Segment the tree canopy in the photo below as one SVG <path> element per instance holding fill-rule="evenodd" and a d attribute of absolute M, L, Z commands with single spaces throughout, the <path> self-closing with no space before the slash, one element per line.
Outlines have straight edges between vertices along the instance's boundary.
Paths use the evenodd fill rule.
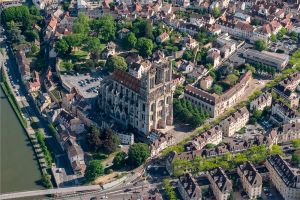
<path fill-rule="evenodd" d="M 127 64 L 124 58 L 120 56 L 114 55 L 116 56 L 110 56 L 107 60 L 105 66 L 108 70 L 108 71 L 112 72 L 117 69 L 120 70 L 126 71 L 127 69 Z"/>
<path fill-rule="evenodd" d="M 129 49 L 134 48 L 135 48 L 137 41 L 137 39 L 134 33 L 130 32 L 132 33 L 130 33 L 123 39 L 123 43 L 125 47 Z"/>
<path fill-rule="evenodd" d="M 114 158 L 113 161 L 113 166 L 115 169 L 119 169 L 123 167 L 126 163 L 126 159 L 127 155 L 126 153 L 122 151 L 123 152 L 118 152 Z"/>
<path fill-rule="evenodd" d="M 104 168 L 100 160 L 93 160 L 89 162 L 88 161 L 87 167 L 85 173 L 85 177 L 88 182 L 94 181 L 97 177 L 103 175 L 104 173 Z"/>
<path fill-rule="evenodd" d="M 262 51 L 266 49 L 267 47 L 267 45 L 265 41 L 263 40 L 256 40 L 254 44 L 254 48 L 259 51 Z"/>
<path fill-rule="evenodd" d="M 106 14 L 97 19 L 95 19 L 90 22 L 90 28 L 97 34 L 99 38 L 105 42 L 107 42 L 114 39 L 115 38 L 116 30 L 116 23 L 111 15 Z"/>
<path fill-rule="evenodd" d="M 82 13 L 79 13 L 77 18 L 74 20 L 73 27 L 73 32 L 75 33 L 86 34 L 88 33 L 90 28 L 89 27 L 89 20 L 90 22 L 89 17 Z"/>
<path fill-rule="evenodd" d="M 151 55 L 152 53 L 152 51 L 154 47 L 152 40 L 144 37 L 140 38 L 139 37 L 137 44 L 137 48 L 139 52 L 139 54 L 143 56 L 143 57 L 147 57 Z"/>
<path fill-rule="evenodd" d="M 135 143 L 129 147 L 128 154 L 128 164 L 132 165 L 133 167 L 137 167 L 141 165 L 150 155 L 150 151 L 148 145 L 144 143 Z"/>

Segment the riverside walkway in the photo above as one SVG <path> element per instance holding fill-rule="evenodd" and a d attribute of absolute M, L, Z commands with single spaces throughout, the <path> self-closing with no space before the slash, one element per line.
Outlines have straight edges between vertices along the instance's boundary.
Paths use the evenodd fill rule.
<path fill-rule="evenodd" d="M 51 195 L 55 195 L 71 193 L 87 191 L 98 190 L 102 190 L 100 186 L 98 185 L 91 185 L 89 186 L 82 186 L 63 188 L 49 189 L 43 190 L 27 191 L 21 192 L 17 192 L 2 194 L 0 194 L 0 200 L 8 199 L 12 199 L 37 196 Z"/>

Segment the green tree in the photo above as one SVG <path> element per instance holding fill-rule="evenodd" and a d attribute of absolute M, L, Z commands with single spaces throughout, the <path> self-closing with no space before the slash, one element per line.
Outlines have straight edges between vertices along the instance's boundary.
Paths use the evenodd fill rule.
<path fill-rule="evenodd" d="M 299 34 L 297 32 L 293 31 L 291 31 L 289 35 L 291 39 L 297 42 L 299 39 Z"/>
<path fill-rule="evenodd" d="M 24 32 L 25 38 L 26 36 L 27 41 L 32 42 L 35 40 L 39 40 L 39 35 L 37 31 L 35 30 L 28 30 Z"/>
<path fill-rule="evenodd" d="M 119 169 L 123 167 L 126 163 L 126 159 L 127 155 L 126 153 L 122 151 L 123 152 L 118 152 L 114 158 L 113 161 L 113 166 L 115 169 Z"/>
<path fill-rule="evenodd" d="M 276 154 L 283 155 L 284 154 L 280 146 L 278 145 L 272 145 L 271 152 L 271 154 Z"/>
<path fill-rule="evenodd" d="M 136 36 L 141 37 L 145 37 L 151 39 L 151 40 L 154 39 L 153 32 L 153 28 L 152 24 L 149 20 L 145 20 L 139 17 L 133 22 L 132 26 L 133 25 L 132 29 Z"/>
<path fill-rule="evenodd" d="M 137 44 L 137 48 L 139 52 L 139 54 L 145 57 L 147 57 L 151 55 L 152 53 L 152 51 L 154 47 L 152 40 L 144 37 L 140 38 L 139 37 Z"/>
<path fill-rule="evenodd" d="M 128 154 L 128 163 L 135 167 L 140 166 L 150 155 L 150 151 L 148 145 L 144 143 L 135 143 L 129 147 Z"/>
<path fill-rule="evenodd" d="M 256 71 L 255 67 L 252 66 L 248 63 L 245 64 L 245 68 L 247 71 L 251 71 L 253 73 L 257 72 Z"/>
<path fill-rule="evenodd" d="M 293 142 L 292 143 L 293 147 L 297 149 L 300 148 L 300 139 L 295 139 L 291 141 Z"/>
<path fill-rule="evenodd" d="M 81 46 L 82 43 L 84 39 L 84 35 L 80 34 L 72 34 L 70 35 L 64 36 L 63 38 L 67 43 L 70 47 L 77 47 Z"/>
<path fill-rule="evenodd" d="M 224 82 L 231 86 L 234 86 L 232 85 L 236 84 L 237 80 L 238 82 L 238 77 L 234 74 L 228 74 L 230 75 L 226 75 L 228 76 L 226 77 Z"/>
<path fill-rule="evenodd" d="M 116 23 L 111 15 L 106 14 L 97 19 L 95 19 L 91 21 L 90 26 L 93 31 L 99 36 L 99 38 L 105 42 L 107 42 L 114 39 L 115 38 L 116 30 Z"/>
<path fill-rule="evenodd" d="M 61 39 L 57 41 L 55 45 L 55 51 L 59 54 L 57 55 L 61 56 L 65 55 L 70 52 L 70 47 L 67 42 L 63 39 Z"/>
<path fill-rule="evenodd" d="M 277 40 L 277 36 L 276 35 L 272 33 L 270 38 L 272 42 L 276 42 Z"/>
<path fill-rule="evenodd" d="M 296 150 L 292 155 L 292 160 L 295 164 L 299 165 L 300 163 L 300 150 Z"/>
<path fill-rule="evenodd" d="M 86 40 L 86 45 L 89 51 L 94 52 L 98 50 L 99 50 L 101 43 L 100 45 L 100 40 L 98 38 L 94 37 L 88 37 Z"/>
<path fill-rule="evenodd" d="M 214 8 L 212 12 L 212 15 L 216 18 L 220 17 L 221 15 L 221 10 L 218 8 Z"/>
<path fill-rule="evenodd" d="M 51 176 L 44 172 L 43 171 L 42 177 L 42 181 L 43 185 L 47 188 L 51 188 L 52 187 L 51 180 Z"/>
<path fill-rule="evenodd" d="M 112 72 L 117 69 L 119 70 L 126 71 L 127 69 L 127 64 L 124 58 L 120 56 L 114 55 L 116 56 L 110 56 L 107 60 L 105 66 L 108 70 L 108 71 Z"/>
<path fill-rule="evenodd" d="M 223 90 L 222 86 L 215 84 L 213 87 L 213 92 L 214 92 L 219 95 L 222 94 Z"/>
<path fill-rule="evenodd" d="M 88 16 L 84 15 L 86 14 L 80 13 L 79 13 L 77 18 L 74 21 L 73 25 L 72 29 L 73 27 L 73 32 L 76 33 L 83 34 L 87 34 L 89 31 L 89 20 Z"/>
<path fill-rule="evenodd" d="M 186 60 L 191 61 L 193 59 L 193 55 L 192 51 L 188 50 L 186 50 L 183 54 L 182 58 Z"/>
<path fill-rule="evenodd" d="M 108 154 L 112 153 L 116 151 L 120 143 L 119 137 L 118 137 L 116 133 L 115 133 L 110 129 L 105 129 L 101 132 L 100 136 L 101 144 L 101 148 L 103 152 Z"/>
<path fill-rule="evenodd" d="M 254 44 L 254 48 L 259 51 L 262 51 L 266 49 L 267 47 L 267 45 L 265 41 L 263 40 L 256 40 Z"/>
<path fill-rule="evenodd" d="M 103 175 L 104 173 L 104 168 L 100 160 L 93 160 L 89 162 L 88 162 L 85 173 L 85 177 L 88 182 L 94 181 L 97 177 Z"/>
<path fill-rule="evenodd" d="M 124 46 L 129 49 L 134 48 L 135 48 L 135 47 L 137 43 L 137 39 L 134 33 L 132 32 L 128 34 L 123 40 Z"/>

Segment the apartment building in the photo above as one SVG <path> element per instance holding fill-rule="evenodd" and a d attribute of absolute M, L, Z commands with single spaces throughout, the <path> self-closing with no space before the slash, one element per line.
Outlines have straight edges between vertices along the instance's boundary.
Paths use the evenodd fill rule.
<path fill-rule="evenodd" d="M 276 143 L 281 143 L 288 142 L 295 139 L 300 139 L 300 122 L 296 122 L 298 123 L 290 123 L 284 124 L 279 127 L 276 129 L 275 129 L 271 131 L 275 131 L 276 139 Z"/>
<path fill-rule="evenodd" d="M 168 147 L 174 144 L 175 142 L 174 138 L 172 134 L 160 134 L 158 138 L 153 141 L 150 145 L 151 158 L 159 154 L 159 152 Z"/>
<path fill-rule="evenodd" d="M 280 54 L 272 52 L 264 51 L 259 51 L 251 49 L 248 49 L 243 52 L 243 57 L 249 61 L 252 62 L 257 63 L 261 63 L 270 66 L 276 67 L 278 71 L 279 70 L 283 70 L 286 66 L 287 65 L 289 60 L 289 56 L 285 54 Z"/>
<path fill-rule="evenodd" d="M 273 104 L 271 112 L 272 114 L 270 118 L 272 122 L 278 125 L 280 125 L 288 123 L 293 123 L 300 122 L 300 120 L 299 113 L 295 110 L 290 108 L 286 105 L 283 103 L 278 101 Z"/>
<path fill-rule="evenodd" d="M 262 94 L 257 97 L 257 98 L 250 102 L 250 111 L 258 110 L 263 111 L 265 107 L 270 107 L 272 103 L 272 95 L 269 93 L 262 93 Z"/>
<path fill-rule="evenodd" d="M 148 65 L 139 65 L 128 72 L 117 70 L 113 72 L 112 76 L 101 85 L 98 101 L 99 106 L 103 113 L 114 120 L 119 124 L 126 128 L 130 126 L 138 132 L 145 134 L 147 134 L 153 129 L 164 129 L 168 125 L 172 125 L 173 121 L 173 109 L 172 103 L 173 99 L 172 80 L 172 68 L 170 64 L 167 60 L 164 59 L 159 62 L 152 62 Z M 136 75 L 140 73 L 132 73 L 134 72 L 140 72 L 141 77 Z"/>
<path fill-rule="evenodd" d="M 300 194 L 300 169 L 298 168 L 292 168 L 280 155 L 276 154 L 268 157 L 267 156 L 266 162 L 265 164 L 269 172 L 269 175 L 272 182 L 285 200 L 299 200 Z"/>
<path fill-rule="evenodd" d="M 218 167 L 208 171 L 207 174 L 213 193 L 216 199 L 217 200 L 227 200 L 230 195 L 230 194 L 232 191 L 232 183 L 227 176 L 222 168 Z"/>
<path fill-rule="evenodd" d="M 246 192 L 251 200 L 261 196 L 262 188 L 262 177 L 256 169 L 251 162 L 247 161 L 243 164 L 238 166 L 237 171 L 238 174 L 240 178 L 243 188 Z"/>
<path fill-rule="evenodd" d="M 245 93 L 246 88 L 249 86 L 249 83 L 252 78 L 252 73 L 249 71 L 244 74 L 241 77 L 238 81 L 236 85 L 231 88 L 220 95 L 218 95 L 214 93 L 210 93 L 201 89 L 198 88 L 192 85 L 187 85 L 185 89 L 184 97 L 188 100 L 192 102 L 195 106 L 198 106 L 209 113 L 211 117 L 217 117 L 235 105 L 241 100 Z"/>
<path fill-rule="evenodd" d="M 220 123 L 222 130 L 225 136 L 231 137 L 233 135 L 242 128 L 245 127 L 245 126 L 249 120 L 249 112 L 246 107 L 242 107 L 244 108 L 239 109 L 234 113 L 222 121 Z"/>
<path fill-rule="evenodd" d="M 188 142 L 185 146 L 185 149 L 189 151 L 192 150 L 200 150 L 206 146 L 207 144 L 211 144 L 218 145 L 221 141 L 222 143 L 222 137 L 223 133 L 221 128 L 220 126 L 216 126 L 195 137 L 192 141 Z"/>
<path fill-rule="evenodd" d="M 189 172 L 178 177 L 178 189 L 183 200 L 201 200 L 202 198 L 201 189 L 196 181 Z"/>

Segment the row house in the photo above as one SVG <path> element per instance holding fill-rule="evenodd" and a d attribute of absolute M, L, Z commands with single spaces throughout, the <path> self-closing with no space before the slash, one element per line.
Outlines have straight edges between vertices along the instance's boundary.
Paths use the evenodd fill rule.
<path fill-rule="evenodd" d="M 239 176 L 244 190 L 248 195 L 250 199 L 254 199 L 259 197 L 261 196 L 262 188 L 262 177 L 254 166 L 250 161 L 247 161 L 243 164 L 238 166 L 237 171 L 237 172 Z"/>
<path fill-rule="evenodd" d="M 201 200 L 202 198 L 201 189 L 197 182 L 196 181 L 189 172 L 178 177 L 178 189 L 181 196 L 183 200 Z"/>
<path fill-rule="evenodd" d="M 185 90 L 184 97 L 195 105 L 200 107 L 204 110 L 208 112 L 211 117 L 216 117 L 227 111 L 230 108 L 237 104 L 243 97 L 245 93 L 246 88 L 249 86 L 249 83 L 252 78 L 252 73 L 249 71 L 247 72 L 241 76 L 236 85 L 231 88 L 220 95 L 214 93 L 212 94 L 204 90 L 198 88 L 192 85 L 186 85 Z"/>
<path fill-rule="evenodd" d="M 162 133 L 158 136 L 159 137 L 152 142 L 151 141 L 150 147 L 151 157 L 154 157 L 158 155 L 159 153 L 159 152 L 172 145 L 175 143 L 175 140 L 172 134 L 162 134 Z"/>
<path fill-rule="evenodd" d="M 220 123 L 222 130 L 225 136 L 231 137 L 233 135 L 242 128 L 245 127 L 245 126 L 249 120 L 249 112 L 246 107 L 242 107 L 244 108 L 239 109 L 234 113 L 222 121 Z"/>
<path fill-rule="evenodd" d="M 250 111 L 258 110 L 263 111 L 266 107 L 270 107 L 272 103 L 272 95 L 269 93 L 264 93 L 260 94 L 257 98 L 250 102 Z"/>
<path fill-rule="evenodd" d="M 296 72 L 292 74 L 291 74 L 286 78 L 282 81 L 280 83 L 282 86 L 292 91 L 294 91 L 300 83 L 300 72 L 298 72 L 300 71 Z"/>
<path fill-rule="evenodd" d="M 83 123 L 79 118 L 75 117 L 70 113 L 64 110 L 62 110 L 57 117 L 57 122 L 58 122 L 64 125 L 65 127 L 70 129 L 71 131 L 76 133 L 77 134 L 83 133 L 85 131 L 85 127 Z"/>
<path fill-rule="evenodd" d="M 210 170 L 208 170 L 207 175 L 211 187 L 216 200 L 225 200 L 229 198 L 231 191 L 232 193 L 233 186 L 231 181 L 227 176 L 222 168 L 218 167 Z"/>
<path fill-rule="evenodd" d="M 198 28 L 203 27 L 207 25 L 211 25 L 215 24 L 216 20 L 215 19 L 212 15 L 208 14 L 203 15 L 193 12 L 192 12 L 189 19 L 191 24 L 200 27 Z"/>
<path fill-rule="evenodd" d="M 271 112 L 272 114 L 270 118 L 272 122 L 278 125 L 289 123 L 293 123 L 300 122 L 300 120 L 299 113 L 295 110 L 290 108 L 286 105 L 283 103 L 279 101 L 280 102 L 276 102 L 273 104 Z"/>
<path fill-rule="evenodd" d="M 293 108 L 297 109 L 299 105 L 299 101 L 300 97 L 297 93 L 292 91 L 284 86 L 280 84 L 278 84 L 272 88 L 272 91 L 276 93 L 278 96 L 280 98 L 288 105 L 292 108 Z"/>
<path fill-rule="evenodd" d="M 212 144 L 217 145 L 222 141 L 222 137 L 223 133 L 221 128 L 220 126 L 216 126 L 208 130 L 196 137 L 185 145 L 185 149 L 188 151 L 195 150 L 200 150 L 206 146 L 208 144 Z"/>
<path fill-rule="evenodd" d="M 272 182 L 281 195 L 282 195 L 283 199 L 290 200 L 298 200 L 300 196 L 300 169 L 298 168 L 292 168 L 287 161 L 284 160 L 280 155 L 276 154 L 268 157 L 267 156 L 266 162 L 265 164 L 269 172 L 269 176 Z"/>

